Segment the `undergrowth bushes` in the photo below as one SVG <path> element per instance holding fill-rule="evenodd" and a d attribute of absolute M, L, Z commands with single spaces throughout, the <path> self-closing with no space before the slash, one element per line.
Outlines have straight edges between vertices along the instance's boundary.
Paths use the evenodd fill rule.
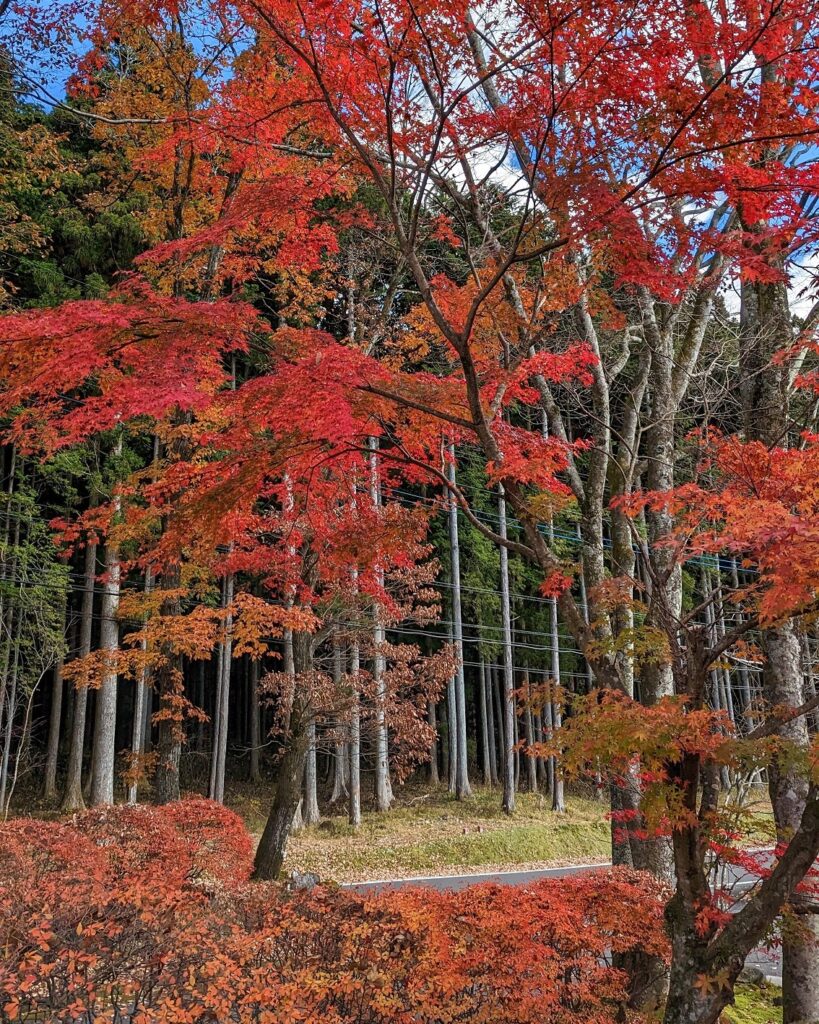
<path fill-rule="evenodd" d="M 408 890 L 363 896 L 329 886 L 293 893 L 274 883 L 251 883 L 252 845 L 239 817 L 218 805 L 196 799 L 158 808 L 114 808 L 77 815 L 69 824 L 19 819 L 0 827 L 0 1014 L 5 1021 L 203 1024 L 250 1022 L 261 1024 L 429 1024 L 453 1021 L 500 1024 L 609 1024 L 621 1014 L 627 980 L 610 965 L 611 954 L 640 948 L 665 955 L 661 903 L 652 880 L 624 871 L 600 872 L 522 887 L 483 886 L 460 892 Z"/>

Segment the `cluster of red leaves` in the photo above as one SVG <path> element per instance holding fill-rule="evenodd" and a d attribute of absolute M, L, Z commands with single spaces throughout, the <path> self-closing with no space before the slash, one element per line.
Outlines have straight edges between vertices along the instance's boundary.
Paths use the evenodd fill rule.
<path fill-rule="evenodd" d="M 761 622 L 772 622 L 813 608 L 819 583 L 819 438 L 805 434 L 801 448 L 769 448 L 758 442 L 746 442 L 712 431 L 700 443 L 700 480 L 681 486 L 670 492 L 642 492 L 616 503 L 632 517 L 645 508 L 666 510 L 675 517 L 675 528 L 666 541 L 680 563 L 700 555 L 732 554 L 741 558 L 743 566 L 758 573 L 757 584 L 734 598 L 750 600 Z"/>
<path fill-rule="evenodd" d="M 70 824 L 14 820 L 0 830 L 0 927 L 6 939 L 0 966 L 0 992 L 5 1020 L 184 1022 L 241 1019 L 276 1024 L 303 1021 L 420 1024 L 450 1020 L 519 1024 L 606 1024 L 614 1021 L 625 996 L 625 977 L 609 965 L 611 954 L 641 948 L 665 956 L 660 893 L 654 882 L 627 871 L 603 872 L 520 888 L 485 886 L 458 893 L 412 890 L 363 896 L 328 888 L 291 893 L 272 883 L 247 884 L 251 842 L 238 818 L 225 809 L 201 800 L 156 809 L 118 808 L 81 815 Z"/>

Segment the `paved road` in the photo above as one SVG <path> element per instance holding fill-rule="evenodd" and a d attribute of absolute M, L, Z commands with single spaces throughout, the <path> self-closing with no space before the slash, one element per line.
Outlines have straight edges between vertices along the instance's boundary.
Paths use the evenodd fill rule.
<path fill-rule="evenodd" d="M 597 864 L 584 864 L 527 871 L 513 871 L 455 875 L 444 875 L 395 879 L 385 879 L 356 883 L 349 883 L 343 887 L 361 892 L 395 890 L 411 887 L 429 887 L 439 890 L 461 890 L 471 886 L 489 882 L 503 885 L 524 886 L 548 878 L 557 878 L 611 867 L 609 863 Z M 760 969 L 774 984 L 781 984 L 781 960 L 761 949 L 751 954 L 746 965 Z M 732 891 L 738 896 L 753 884 L 751 876 L 733 868 Z"/>

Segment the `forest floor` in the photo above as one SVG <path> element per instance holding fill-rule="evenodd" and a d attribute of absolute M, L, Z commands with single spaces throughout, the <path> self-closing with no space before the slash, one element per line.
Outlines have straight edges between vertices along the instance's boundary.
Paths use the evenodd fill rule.
<path fill-rule="evenodd" d="M 396 791 L 396 803 L 386 815 L 364 807 L 362 826 L 356 831 L 348 825 L 345 808 L 292 835 L 288 848 L 287 869 L 317 874 L 322 880 L 334 880 L 342 883 L 417 876 L 477 873 L 510 870 L 534 870 L 578 864 L 606 863 L 610 858 L 610 828 L 608 803 L 588 791 L 566 793 L 566 813 L 554 814 L 545 795 L 518 792 L 514 817 L 502 813 L 500 789 L 476 786 L 470 799 L 458 802 L 443 786 L 432 789 L 416 782 Z M 245 786 L 233 790 L 227 802 L 243 816 L 251 833 L 258 837 L 263 829 L 271 795 L 268 786 Z M 754 845 L 768 844 L 770 809 L 763 794 L 747 804 L 743 815 L 750 815 L 756 823 Z"/>
<path fill-rule="evenodd" d="M 588 796 L 567 794 L 565 814 L 555 814 L 544 796 L 519 792 L 513 818 L 502 813 L 500 789 L 476 788 L 470 799 L 458 802 L 443 788 L 432 790 L 415 786 L 402 788 L 390 813 L 380 814 L 365 809 L 361 828 L 355 831 L 347 824 L 346 813 L 324 817 L 319 824 L 302 829 L 289 840 L 287 867 L 317 874 L 321 879 L 348 882 L 438 874 L 458 874 L 489 870 L 525 870 L 582 863 L 606 863 L 610 856 L 610 831 L 606 803 Z M 250 830 L 258 836 L 263 828 L 269 796 L 245 792 L 231 800 L 231 806 L 244 816 Z"/>
<path fill-rule="evenodd" d="M 726 1009 L 721 1017 L 726 1024 L 781 1024 L 783 1017 L 781 1002 L 781 989 L 769 984 L 759 985 L 739 985 L 735 991 L 735 1005 Z"/>

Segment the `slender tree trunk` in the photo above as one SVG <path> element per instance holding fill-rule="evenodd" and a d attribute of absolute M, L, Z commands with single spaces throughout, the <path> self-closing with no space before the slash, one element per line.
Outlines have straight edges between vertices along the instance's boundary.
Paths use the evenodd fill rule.
<path fill-rule="evenodd" d="M 555 756 L 549 756 L 546 762 L 547 792 L 554 807 L 556 774 L 555 769 Z M 551 739 L 554 731 L 553 722 L 553 706 L 550 695 L 544 706 L 544 713 L 545 717 L 544 728 L 547 739 Z"/>
<path fill-rule="evenodd" d="M 555 689 L 561 685 L 558 608 L 556 598 L 550 598 L 551 664 L 551 675 Z M 551 790 L 552 794 L 552 810 L 556 813 L 563 813 L 565 809 L 564 784 L 559 765 L 553 757 L 552 762 L 553 781 Z M 555 690 L 550 705 L 550 712 L 551 726 L 554 733 L 558 732 L 562 725 L 562 711 L 560 694 Z"/>
<path fill-rule="evenodd" d="M 488 743 L 489 749 L 489 777 L 490 785 L 497 785 L 499 781 L 495 727 L 495 708 L 493 694 L 492 674 L 490 666 L 484 661 L 484 673 L 482 682 L 484 689 L 487 712 Z"/>
<path fill-rule="evenodd" d="M 438 734 L 436 706 L 434 702 L 428 702 L 428 724 L 433 731 L 433 738 L 431 743 L 428 775 L 428 779 L 431 785 L 435 786 L 439 785 L 438 757 Z"/>
<path fill-rule="evenodd" d="M 526 753 L 528 788 L 531 793 L 537 792 L 537 769 L 536 760 L 531 751 L 534 740 L 534 726 L 530 701 L 531 697 L 529 674 L 528 669 L 524 671 L 524 689 L 526 696 L 526 703 L 524 723 L 526 746 Z"/>
<path fill-rule="evenodd" d="M 333 788 L 330 800 L 331 804 L 339 803 L 347 794 L 347 775 L 348 755 L 345 741 L 340 737 L 336 739 L 334 748 L 333 771 Z M 338 639 L 334 637 L 332 668 L 333 676 L 336 692 L 340 694 L 343 674 L 343 660 L 342 649 Z"/>
<path fill-rule="evenodd" d="M 448 789 L 449 793 L 455 795 L 457 786 L 458 740 L 457 736 L 456 713 L 455 680 L 452 676 L 448 681 L 447 688 L 447 767 Z"/>
<path fill-rule="evenodd" d="M 229 721 L 232 659 L 232 614 L 228 613 L 225 620 L 224 632 L 219 651 L 216 713 L 213 732 L 214 739 L 211 764 L 210 787 L 210 798 L 220 803 L 224 800 L 226 757 L 229 735 L 228 731 Z M 231 572 L 224 579 L 222 606 L 227 609 L 232 605 L 234 593 L 234 576 Z"/>
<path fill-rule="evenodd" d="M 88 692 L 87 685 L 80 685 L 75 689 L 74 709 L 65 788 L 61 808 L 63 812 L 69 813 L 84 809 L 84 802 L 82 792 L 82 771 Z M 96 561 L 97 547 L 95 543 L 88 542 L 86 547 L 83 580 L 83 593 L 81 605 L 80 634 L 78 653 L 79 658 L 85 657 L 90 653 L 92 640 L 94 595 L 96 575 Z"/>
<path fill-rule="evenodd" d="M 261 780 L 260 763 L 261 737 L 259 695 L 258 688 L 260 668 L 259 659 L 252 659 L 250 666 L 250 753 L 249 780 L 253 783 L 257 783 Z"/>
<path fill-rule="evenodd" d="M 92 806 L 113 804 L 114 798 L 117 692 L 117 673 L 115 664 L 108 663 L 104 671 L 104 675 L 97 694 L 94 739 L 92 758 L 92 781 L 90 800 Z M 120 563 L 118 548 L 109 542 L 105 548 L 105 579 L 102 587 L 100 647 L 109 659 L 115 658 L 119 645 L 119 631 L 118 614 L 120 591 Z"/>
<path fill-rule="evenodd" d="M 135 681 L 131 741 L 131 753 L 135 771 L 145 750 L 145 720 L 147 692 L 150 682 L 150 675 L 146 666 L 140 673 L 140 677 Z M 127 802 L 132 805 L 137 803 L 138 797 L 138 783 L 135 779 L 129 784 L 127 794 Z M 145 570 L 144 585 L 144 591 L 146 596 L 151 592 L 153 585 L 153 576 L 152 571 L 150 567 Z M 147 654 L 147 640 L 143 637 L 140 644 L 143 654 Z"/>
<path fill-rule="evenodd" d="M 380 813 L 389 810 L 393 797 L 389 767 L 388 730 L 386 715 L 387 696 L 385 674 L 386 668 L 383 648 L 385 641 L 385 633 L 382 608 L 377 602 L 374 607 L 374 644 L 375 648 L 373 671 L 376 695 L 375 734 L 375 798 L 376 808 Z M 370 440 L 370 492 L 372 503 L 376 509 L 380 508 L 381 502 L 378 460 L 378 440 L 373 436 Z M 377 571 L 378 586 L 383 586 L 383 569 L 379 567 Z"/>
<path fill-rule="evenodd" d="M 155 803 L 162 805 L 180 799 L 180 766 L 183 731 L 178 705 L 183 688 L 180 657 L 169 647 L 163 652 L 164 662 L 158 674 L 157 687 L 159 700 L 156 757 L 153 783 Z M 179 604 L 177 598 L 169 598 L 162 603 L 161 614 L 165 616 L 179 615 Z M 174 590 L 179 584 L 179 571 L 178 566 L 168 572 L 166 582 L 167 589 Z"/>
<path fill-rule="evenodd" d="M 479 710 L 481 726 L 481 739 L 483 779 L 485 785 L 492 785 L 492 777 L 489 738 L 489 719 L 487 706 L 486 675 L 487 670 L 485 661 L 481 658 L 480 667 L 480 672 L 477 682 L 479 701 Z"/>
<path fill-rule="evenodd" d="M 457 753 L 455 777 L 455 795 L 459 801 L 471 795 L 468 772 L 465 677 L 464 671 L 463 632 L 460 569 L 460 553 L 457 506 L 454 494 L 450 494 L 449 505 L 449 528 L 452 582 L 452 608 L 455 654 L 457 661 L 455 681 L 456 745 Z M 451 485 L 455 485 L 455 445 L 450 442 L 447 472 Z"/>
<path fill-rule="evenodd" d="M 512 646 L 511 615 L 508 558 L 508 552 L 505 546 L 500 545 L 501 605 L 503 648 L 504 726 L 503 789 L 502 808 L 505 813 L 511 815 L 515 809 L 515 768 L 514 747 L 515 717 L 513 653 Z M 502 486 L 500 486 L 498 501 L 499 534 L 504 540 L 507 536 L 506 505 Z"/>
<path fill-rule="evenodd" d="M 349 668 L 353 689 L 350 716 L 349 769 L 349 791 L 348 818 L 350 825 L 357 829 L 361 824 L 362 819 L 361 808 L 360 750 L 360 720 L 359 687 L 360 658 L 358 641 L 350 644 L 349 659 Z"/>
<path fill-rule="evenodd" d="M 52 697 L 50 710 L 46 760 L 43 789 L 43 799 L 50 804 L 56 800 L 57 792 L 56 784 L 60 745 L 60 739 L 64 691 L 64 682 L 63 675 L 65 655 L 61 652 L 53 670 Z M 66 593 L 66 600 L 62 608 L 62 632 L 65 633 L 67 615 L 68 593 Z"/>
<path fill-rule="evenodd" d="M 320 819 L 320 812 L 317 795 L 317 763 L 316 730 L 315 720 L 311 718 L 307 725 L 307 749 L 305 759 L 304 788 L 302 810 L 302 818 L 305 825 L 317 824 Z"/>

